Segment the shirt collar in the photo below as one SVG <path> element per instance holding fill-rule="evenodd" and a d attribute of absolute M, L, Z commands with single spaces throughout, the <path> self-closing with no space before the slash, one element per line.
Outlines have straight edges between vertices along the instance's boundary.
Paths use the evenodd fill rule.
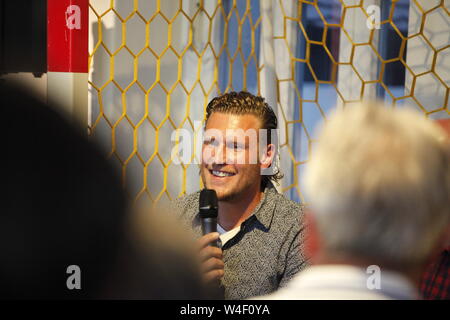
<path fill-rule="evenodd" d="M 262 197 L 259 203 L 253 211 L 250 216 L 244 223 L 250 219 L 254 216 L 266 229 L 270 229 L 274 214 L 275 210 L 276 202 L 276 197 L 278 193 L 271 181 L 268 181 L 263 193 Z"/>
<path fill-rule="evenodd" d="M 249 217 L 242 223 L 241 227 L 245 226 L 247 222 L 254 218 L 255 218 L 263 225 L 265 229 L 270 229 L 274 214 L 275 210 L 276 202 L 276 197 L 278 193 L 272 182 L 268 181 L 260 201 Z M 201 225 L 200 221 L 200 217 L 197 212 L 192 222 L 192 227 L 198 227 Z M 197 193 L 200 194 L 200 192 Z"/>
<path fill-rule="evenodd" d="M 346 265 L 313 265 L 308 268 L 297 275 L 291 286 L 297 289 L 311 290 L 312 289 L 327 289 L 329 290 L 333 288 L 342 289 L 368 290 L 367 285 L 368 278 L 371 274 L 362 268 L 356 266 Z M 382 294 L 395 299 L 401 299 L 405 300 L 412 299 L 419 299 L 416 288 L 409 279 L 399 273 L 386 270 L 380 270 L 380 289 L 373 289 L 375 293 Z"/>

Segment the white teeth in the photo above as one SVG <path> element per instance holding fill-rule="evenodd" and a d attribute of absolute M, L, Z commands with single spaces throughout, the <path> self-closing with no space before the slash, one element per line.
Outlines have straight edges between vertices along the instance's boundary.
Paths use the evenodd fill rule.
<path fill-rule="evenodd" d="M 235 174 L 225 172 L 217 171 L 214 170 L 212 171 L 213 175 L 221 177 L 233 176 Z"/>

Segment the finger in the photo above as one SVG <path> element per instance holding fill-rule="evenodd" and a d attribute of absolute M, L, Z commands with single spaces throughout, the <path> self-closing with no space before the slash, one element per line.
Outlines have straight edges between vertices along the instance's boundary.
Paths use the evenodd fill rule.
<path fill-rule="evenodd" d="M 206 283 L 214 281 L 219 280 L 224 276 L 224 270 L 220 269 L 216 269 L 216 270 L 209 271 L 208 273 L 204 274 L 203 278 Z"/>
<path fill-rule="evenodd" d="M 221 249 L 216 247 L 209 246 L 202 249 L 199 254 L 200 260 L 202 262 L 209 259 L 210 258 L 214 258 L 223 259 L 223 253 Z"/>
<path fill-rule="evenodd" d="M 219 239 L 219 235 L 220 236 L 218 232 L 212 232 L 214 233 L 209 233 L 203 236 L 199 239 L 198 239 L 196 243 L 199 250 L 203 248 L 208 246 L 211 243 Z"/>
<path fill-rule="evenodd" d="M 224 264 L 223 260 L 216 258 L 211 258 L 207 260 L 201 265 L 202 273 L 206 273 L 213 270 L 223 270 L 224 268 Z"/>

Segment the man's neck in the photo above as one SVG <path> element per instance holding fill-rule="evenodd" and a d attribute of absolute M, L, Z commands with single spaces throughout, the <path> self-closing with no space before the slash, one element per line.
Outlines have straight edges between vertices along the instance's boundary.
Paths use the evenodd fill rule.
<path fill-rule="evenodd" d="M 222 228 L 228 231 L 235 228 L 239 226 L 250 216 L 261 200 L 263 193 L 260 189 L 256 189 L 247 196 L 234 200 L 230 201 L 219 201 L 219 207 L 218 222 Z"/>

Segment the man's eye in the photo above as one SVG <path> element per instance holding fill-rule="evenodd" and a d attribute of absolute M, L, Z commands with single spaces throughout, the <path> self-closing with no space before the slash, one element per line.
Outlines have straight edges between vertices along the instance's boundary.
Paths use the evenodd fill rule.
<path fill-rule="evenodd" d="M 235 150 L 240 150 L 244 149 L 244 146 L 242 144 L 236 143 L 230 143 L 228 146 L 228 148 Z"/>
<path fill-rule="evenodd" d="M 213 139 L 209 139 L 211 140 L 204 140 L 203 144 L 207 146 L 211 146 L 215 147 L 218 146 L 218 141 Z"/>

